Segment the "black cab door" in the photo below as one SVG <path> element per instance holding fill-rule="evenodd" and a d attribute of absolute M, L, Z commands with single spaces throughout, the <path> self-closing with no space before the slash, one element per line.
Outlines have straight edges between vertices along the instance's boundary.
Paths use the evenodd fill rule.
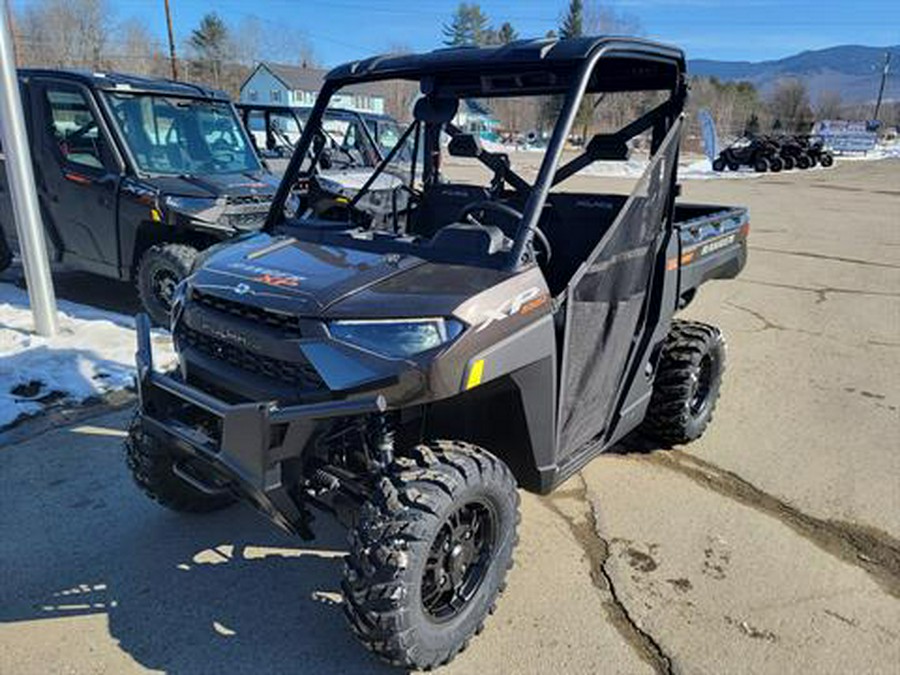
<path fill-rule="evenodd" d="M 39 171 L 38 184 L 46 223 L 57 246 L 62 248 L 64 261 L 107 276 L 119 277 L 117 218 L 118 195 L 123 165 L 92 93 L 85 87 L 76 83 L 47 79 L 32 82 L 32 102 L 36 116 L 34 145 L 40 148 L 40 154 L 35 158 Z"/>
<path fill-rule="evenodd" d="M 666 220 L 674 170 L 677 162 L 681 125 L 679 120 L 674 123 L 612 224 L 569 283 L 566 292 L 565 334 L 559 403 L 558 448 L 563 459 L 575 453 L 603 434 L 608 436 L 627 384 L 626 377 L 641 349 L 647 346 L 644 336 L 648 298 L 651 294 L 654 268 L 658 264 L 666 232 Z"/>

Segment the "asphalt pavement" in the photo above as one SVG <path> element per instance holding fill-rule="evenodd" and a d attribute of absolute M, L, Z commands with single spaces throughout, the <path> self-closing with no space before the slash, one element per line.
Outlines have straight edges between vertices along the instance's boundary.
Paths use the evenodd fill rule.
<path fill-rule="evenodd" d="M 721 326 L 728 341 L 728 371 L 713 425 L 701 441 L 671 452 L 629 442 L 596 460 L 547 498 L 523 495 L 522 537 L 507 591 L 484 633 L 442 673 L 866 673 L 896 675 L 900 667 L 900 161 L 842 163 L 832 170 L 774 175 L 753 179 L 685 182 L 684 201 L 749 205 L 752 219 L 750 261 L 740 279 L 707 284 L 685 314 Z M 286 536 L 244 506 L 201 517 L 172 514 L 144 499 L 130 482 L 121 452 L 121 434 L 131 413 L 126 409 L 60 425 L 23 427 L 0 450 L 0 673 L 372 673 L 389 672 L 357 644 L 343 623 L 338 590 L 346 535 L 326 516 L 318 516 L 318 539 L 309 545 Z M 115 303 L 118 294 L 88 280 L 73 299 Z"/>

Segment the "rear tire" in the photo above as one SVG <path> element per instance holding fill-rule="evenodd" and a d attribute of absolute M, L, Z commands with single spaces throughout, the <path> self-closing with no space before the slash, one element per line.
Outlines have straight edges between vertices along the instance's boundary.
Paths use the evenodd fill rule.
<path fill-rule="evenodd" d="M 640 431 L 667 445 L 688 443 L 700 437 L 711 421 L 716 405 L 725 368 L 725 340 L 718 328 L 698 322 L 674 320 L 664 343 L 655 379 L 650 403 Z"/>
<path fill-rule="evenodd" d="M 809 156 L 804 154 L 799 156 L 797 160 L 797 165 L 799 169 L 804 170 L 809 169 L 812 165 L 811 160 Z"/>
<path fill-rule="evenodd" d="M 375 493 L 361 510 L 359 525 L 351 531 L 342 587 L 345 599 L 345 613 L 355 634 L 368 649 L 392 665 L 427 670 L 450 662 L 483 627 L 485 618 L 492 612 L 504 586 L 517 538 L 519 500 L 514 478 L 505 463 L 481 448 L 464 442 L 441 441 L 417 446 L 408 456 L 397 458 L 381 480 Z"/>
<path fill-rule="evenodd" d="M 769 171 L 769 162 L 764 158 L 760 158 L 754 161 L 754 168 L 756 172 L 761 173 Z"/>
<path fill-rule="evenodd" d="M 137 274 L 137 285 L 140 298 L 144 307 L 154 324 L 168 327 L 172 296 L 178 283 L 189 275 L 198 251 L 191 246 L 180 244 L 165 244 L 153 246 L 147 249 L 141 258 Z"/>
<path fill-rule="evenodd" d="M 794 158 L 788 155 L 782 158 L 784 170 L 789 171 L 795 169 L 795 162 Z"/>
<path fill-rule="evenodd" d="M 725 160 L 721 158 L 716 158 L 712 163 L 712 169 L 717 172 L 721 172 L 725 170 L 726 166 Z"/>
<path fill-rule="evenodd" d="M 780 157 L 774 156 L 769 161 L 769 166 L 771 171 L 776 173 L 781 171 L 784 167 L 784 163 Z"/>
<path fill-rule="evenodd" d="M 831 167 L 834 163 L 834 156 L 830 153 L 823 153 L 821 157 L 821 166 L 825 168 Z"/>
<path fill-rule="evenodd" d="M 136 484 L 146 496 L 163 506 L 177 512 L 202 513 L 216 511 L 232 505 L 236 500 L 231 494 L 221 494 L 211 495 L 196 488 L 185 481 L 174 472 L 175 458 L 159 441 L 142 433 L 138 417 L 130 428 L 125 444 L 126 462 Z"/>

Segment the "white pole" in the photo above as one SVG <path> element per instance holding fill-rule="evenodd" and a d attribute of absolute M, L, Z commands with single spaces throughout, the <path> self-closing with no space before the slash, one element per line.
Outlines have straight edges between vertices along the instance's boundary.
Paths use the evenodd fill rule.
<path fill-rule="evenodd" d="M 24 123 L 11 34 L 7 21 L 9 6 L 0 19 L 0 137 L 5 155 L 6 173 L 11 195 L 27 286 L 36 332 L 43 336 L 54 336 L 57 331 L 56 302 L 36 192 L 27 131 Z"/>

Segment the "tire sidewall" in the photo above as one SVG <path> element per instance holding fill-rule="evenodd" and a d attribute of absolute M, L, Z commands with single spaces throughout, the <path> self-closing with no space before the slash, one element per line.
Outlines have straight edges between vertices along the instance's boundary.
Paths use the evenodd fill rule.
<path fill-rule="evenodd" d="M 411 625 L 415 628 L 418 641 L 422 649 L 435 655 L 446 653 L 449 648 L 465 640 L 477 627 L 492 608 L 513 554 L 517 516 L 515 490 L 505 491 L 500 482 L 468 485 L 446 502 L 443 509 L 437 514 L 439 525 L 430 541 L 426 542 L 408 570 L 410 596 L 409 601 Z M 456 616 L 446 622 L 435 622 L 425 611 L 421 597 L 423 575 L 428 553 L 447 518 L 458 508 L 471 501 L 486 502 L 496 518 L 497 539 L 488 569 L 475 595 L 466 607 Z"/>
<path fill-rule="evenodd" d="M 194 248 L 183 245 L 153 246 L 146 251 L 141 260 L 138 272 L 138 290 L 143 305 L 153 322 L 158 325 L 168 326 L 170 307 L 165 306 L 154 290 L 154 278 L 160 271 L 170 271 L 179 282 L 190 274 L 192 264 L 198 252 Z"/>
<path fill-rule="evenodd" d="M 710 357 L 711 363 L 710 386 L 705 398 L 704 405 L 698 413 L 689 413 L 687 422 L 685 426 L 686 435 L 692 438 L 696 438 L 700 436 L 708 425 L 715 406 L 713 404 L 717 399 L 719 395 L 725 367 L 724 339 L 718 331 L 708 345 L 704 355 Z M 695 376 L 699 378 L 701 367 L 698 363 Z M 687 405 L 690 406 L 691 401 L 687 400 Z"/>

